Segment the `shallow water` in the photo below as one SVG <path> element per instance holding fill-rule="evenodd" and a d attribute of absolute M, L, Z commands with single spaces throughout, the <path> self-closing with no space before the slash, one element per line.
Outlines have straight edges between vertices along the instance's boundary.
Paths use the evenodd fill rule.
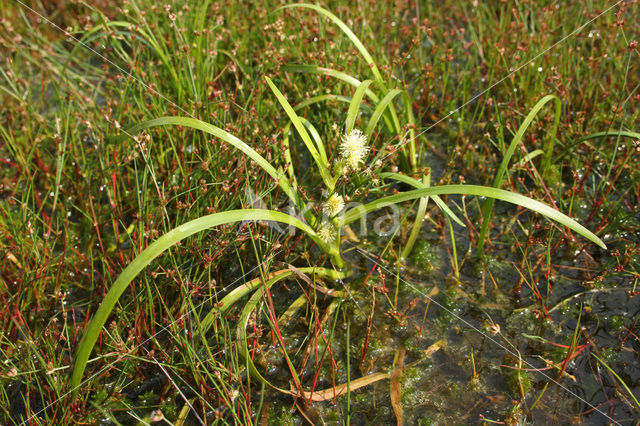
<path fill-rule="evenodd" d="M 374 272 L 363 288 L 362 282 L 375 263 L 369 253 L 378 253 L 386 241 L 365 241 L 358 245 L 370 251 L 349 250 L 348 258 L 359 272 L 349 283 L 351 297 L 344 301 L 351 339 L 349 348 L 351 380 L 378 372 L 391 372 L 399 354 L 403 353 L 404 366 L 400 378 L 402 416 L 405 424 L 476 424 L 485 419 L 517 424 L 605 424 L 610 421 L 631 425 L 637 416 L 632 400 L 623 386 L 592 354 L 608 364 L 636 395 L 640 394 L 639 342 L 631 330 L 640 312 L 640 298 L 635 297 L 633 280 L 623 275 L 609 274 L 594 287 L 592 283 L 598 269 L 607 267 L 608 254 L 590 247 L 591 255 L 560 250 L 552 257 L 553 271 L 548 280 L 539 271 L 524 279 L 536 279 L 535 290 L 543 297 L 548 317 L 526 284 L 520 282 L 521 257 L 505 247 L 495 246 L 488 253 L 485 268 L 470 254 L 464 258 L 459 280 L 455 278 L 447 252 L 448 244 L 426 226 L 422 238 L 405 266 L 398 271 L 392 263 L 381 264 L 389 299 L 376 291 L 376 303 L 371 328 L 367 324 L 373 302 L 371 286 L 381 286 L 381 278 Z M 344 395 L 335 401 L 310 403 L 305 413 L 328 424 L 341 424 L 349 413 L 353 424 L 395 423 L 397 418 L 390 396 L 390 382 L 387 378 L 352 392 L 349 403 Z M 338 325 L 332 347 L 338 368 L 333 371 L 325 365 L 315 390 L 346 382 L 345 321 Z M 277 396 L 270 402 L 273 421 L 283 416 L 302 421 L 300 414 L 291 414 L 292 399 Z M 274 368 L 270 379 L 277 380 L 288 374 L 283 368 Z M 575 332 L 577 337 L 572 353 L 580 352 L 564 365 Z M 435 344 L 440 348 L 421 362 L 423 353 Z M 311 380 L 316 369 L 311 361 L 304 377 Z M 361 363 L 361 352 L 368 333 L 368 347 L 366 359 Z M 461 233 L 457 250 L 465 249 L 468 242 Z M 392 307 L 397 285 L 397 314 Z M 313 381 L 302 379 L 309 390 Z M 301 333 L 295 342 L 304 340 Z M 593 258 L 602 259 L 594 265 Z"/>

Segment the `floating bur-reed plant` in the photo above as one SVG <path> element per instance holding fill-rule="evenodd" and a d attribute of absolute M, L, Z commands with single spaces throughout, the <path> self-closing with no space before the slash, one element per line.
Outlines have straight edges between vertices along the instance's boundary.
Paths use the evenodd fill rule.
<path fill-rule="evenodd" d="M 169 125 L 181 126 L 202 131 L 228 143 L 247 156 L 272 177 L 298 211 L 294 214 L 287 214 L 279 211 L 263 209 L 244 209 L 221 212 L 198 218 L 177 227 L 160 237 L 139 254 L 119 276 L 109 290 L 87 328 L 76 353 L 70 384 L 73 391 L 79 388 L 89 357 L 101 330 L 121 295 L 136 276 L 158 256 L 185 238 L 219 225 L 251 221 L 269 221 L 278 222 L 301 231 L 328 255 L 331 264 L 329 268 L 321 266 L 306 268 L 302 271 L 326 279 L 336 280 L 349 276 L 350 272 L 341 255 L 340 234 L 343 228 L 373 211 L 407 201 L 431 198 L 455 221 L 461 222 L 438 196 L 449 194 L 473 195 L 506 201 L 539 213 L 573 230 L 602 247 L 606 247 L 598 237 L 566 215 L 540 202 L 516 193 L 496 188 L 472 185 L 444 185 L 431 187 L 404 174 L 384 172 L 384 162 L 375 161 L 380 167 L 369 167 L 371 172 L 363 178 L 364 184 L 379 194 L 384 194 L 385 188 L 374 185 L 382 179 L 391 179 L 411 185 L 416 189 L 391 195 L 383 195 L 371 202 L 351 203 L 345 209 L 343 196 L 339 192 L 339 180 L 354 169 L 361 170 L 370 148 L 364 135 L 352 127 L 361 105 L 361 98 L 353 96 L 346 118 L 346 131 L 340 149 L 333 153 L 327 152 L 324 143 L 316 131 L 313 140 L 306 129 L 314 126 L 301 119 L 272 81 L 266 76 L 266 81 L 298 133 L 312 158 L 324 185 L 324 193 L 330 194 L 317 215 L 303 204 L 296 180 L 294 166 L 290 163 L 287 176 L 247 144 L 231 134 L 211 124 L 190 117 L 165 117 L 141 123 L 128 130 L 124 138 L 150 128 Z M 262 280 L 254 280 L 231 291 L 201 322 L 200 333 L 206 333 L 217 315 L 248 294 L 254 293 L 241 312 L 238 336 L 251 374 L 268 385 L 274 387 L 259 373 L 248 355 L 245 331 L 250 312 L 263 294 L 275 283 L 293 274 L 292 270 L 275 272 Z M 285 351 L 285 356 L 296 386 L 301 390 L 297 374 Z M 284 158 L 292 158 L 287 137 Z M 277 389 L 290 394 L 291 390 Z"/>

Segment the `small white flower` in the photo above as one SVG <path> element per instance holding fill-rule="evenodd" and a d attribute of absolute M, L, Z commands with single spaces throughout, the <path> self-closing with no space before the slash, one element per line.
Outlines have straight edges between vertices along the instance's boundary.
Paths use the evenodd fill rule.
<path fill-rule="evenodd" d="M 334 192 L 327 200 L 324 204 L 323 209 L 323 214 L 329 217 L 332 217 L 336 215 L 341 212 L 344 207 L 344 200 L 342 196 L 335 193 Z"/>
<path fill-rule="evenodd" d="M 364 162 L 368 154 L 370 149 L 367 145 L 367 138 L 360 130 L 354 129 L 348 134 L 344 136 L 340 145 L 340 154 L 350 168 L 355 170 L 359 164 Z"/>
<path fill-rule="evenodd" d="M 334 228 L 331 224 L 327 223 L 323 223 L 317 233 L 317 235 L 319 239 L 326 243 L 328 243 L 332 242 L 335 238 L 335 230 Z"/>

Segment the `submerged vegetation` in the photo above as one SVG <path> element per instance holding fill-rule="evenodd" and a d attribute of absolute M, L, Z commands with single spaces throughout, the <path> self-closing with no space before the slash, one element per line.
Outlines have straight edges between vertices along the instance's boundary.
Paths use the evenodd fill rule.
<path fill-rule="evenodd" d="M 366 6 L 342 1 L 320 5 L 271 2 L 174 2 L 159 6 L 145 0 L 109 2 L 1 5 L 0 44 L 3 50 L 0 117 L 0 236 L 2 314 L 0 415 L 4 423 L 197 424 L 501 423 L 546 422 L 629 423 L 640 414 L 640 339 L 637 335 L 640 234 L 640 149 L 638 3 L 478 2 L 380 2 Z"/>

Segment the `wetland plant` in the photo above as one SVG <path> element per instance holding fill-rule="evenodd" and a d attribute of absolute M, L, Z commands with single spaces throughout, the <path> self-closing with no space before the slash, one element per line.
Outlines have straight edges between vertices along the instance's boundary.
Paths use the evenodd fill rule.
<path fill-rule="evenodd" d="M 442 185 L 430 187 L 408 175 L 384 171 L 384 162 L 376 158 L 370 167 L 364 164 L 370 150 L 365 134 L 352 127 L 359 109 L 358 98 L 354 96 L 347 115 L 345 132 L 338 154 L 332 156 L 332 163 L 322 140 L 312 125 L 297 114 L 268 76 L 267 82 L 303 141 L 322 179 L 326 196 L 319 214 L 303 202 L 291 163 L 287 164 L 286 175 L 244 142 L 217 126 L 189 117 L 165 117 L 141 123 L 129 129 L 126 135 L 135 135 L 143 130 L 158 126 L 177 125 L 200 130 L 228 143 L 250 158 L 272 178 L 297 209 L 297 214 L 289 214 L 274 210 L 260 209 L 241 209 L 216 213 L 195 219 L 177 227 L 160 237 L 137 256 L 119 276 L 110 289 L 90 322 L 77 350 L 71 382 L 73 389 L 79 385 L 90 354 L 102 328 L 120 296 L 135 277 L 156 258 L 168 249 L 189 236 L 223 224 L 264 221 L 278 222 L 301 231 L 329 256 L 332 268 L 316 267 L 304 268 L 303 272 L 334 280 L 347 277 L 350 272 L 342 257 L 340 249 L 340 234 L 345 227 L 358 220 L 365 218 L 368 213 L 404 202 L 429 197 L 448 215 L 459 224 L 464 225 L 438 196 L 451 194 L 480 196 L 509 202 L 539 213 L 571 229 L 602 247 L 604 243 L 598 237 L 569 217 L 545 204 L 516 193 L 492 187 L 472 185 Z M 214 311 L 223 312 L 245 295 L 256 292 L 247 306 L 254 306 L 264 291 L 277 282 L 292 275 L 294 271 L 280 271 L 271 274 L 267 281 L 255 280 L 239 287 L 226 296 Z M 360 173 L 359 183 L 367 186 L 371 194 L 380 194 L 372 201 L 360 203 L 352 202 L 345 206 L 345 197 L 354 197 L 339 192 L 342 188 L 341 182 L 349 183 L 354 173 Z M 384 196 L 387 188 L 379 184 L 386 179 L 408 184 L 417 189 Z M 204 333 L 214 318 L 208 315 L 202 323 Z M 292 158 L 287 140 L 285 158 Z M 306 128 L 312 129 L 313 140 Z"/>
<path fill-rule="evenodd" d="M 241 310 L 238 326 L 238 341 L 249 373 L 263 383 L 285 393 L 299 394 L 302 390 L 299 377 L 285 350 L 283 354 L 297 391 L 277 388 L 262 377 L 248 354 L 246 330 L 251 313 L 261 299 L 274 284 L 295 274 L 307 274 L 334 281 L 349 277 L 351 270 L 341 253 L 341 236 L 350 224 L 357 221 L 365 222 L 368 213 L 405 202 L 419 200 L 415 221 L 401 256 L 406 257 L 417 238 L 429 198 L 443 211 L 449 221 L 465 225 L 442 200 L 441 195 L 473 195 L 488 198 L 483 208 L 485 224 L 490 215 L 493 200 L 506 201 L 538 213 L 574 231 L 602 247 L 604 243 L 594 234 L 566 215 L 547 205 L 520 194 L 498 188 L 508 171 L 509 160 L 527 128 L 544 105 L 552 100 L 556 102 L 556 120 L 549 142 L 557 130 L 560 103 L 557 97 L 549 96 L 542 98 L 526 118 L 506 153 L 492 187 L 472 185 L 448 185 L 430 186 L 429 172 L 422 172 L 417 161 L 416 148 L 421 136 L 416 134 L 410 96 L 405 90 L 389 89 L 371 56 L 350 29 L 333 14 L 317 6 L 305 4 L 297 4 L 286 7 L 302 7 L 314 10 L 331 20 L 348 36 L 367 63 L 373 74 L 373 79 L 360 81 L 341 72 L 313 66 L 291 66 L 288 70 L 326 74 L 347 82 L 355 87 L 346 114 L 343 133 L 338 147 L 331 147 L 310 121 L 298 115 L 300 108 L 328 99 L 319 97 L 303 101 L 294 108 L 268 76 L 264 79 L 289 119 L 282 132 L 284 165 L 269 161 L 245 142 L 217 126 L 195 118 L 179 116 L 163 117 L 143 122 L 130 128 L 115 140 L 132 137 L 148 129 L 163 126 L 179 126 L 203 132 L 230 145 L 249 158 L 273 179 L 273 187 L 278 187 L 290 201 L 290 212 L 253 208 L 226 211 L 203 216 L 176 227 L 160 237 L 139 254 L 121 273 L 111 287 L 88 325 L 76 352 L 70 386 L 75 391 L 79 387 L 89 358 L 101 330 L 121 295 L 136 276 L 158 256 L 187 237 L 221 225 L 246 222 L 274 222 L 286 225 L 289 231 L 300 231 L 328 257 L 329 264 L 300 268 L 293 267 L 269 273 L 238 286 L 227 294 L 200 322 L 198 333 L 205 334 L 213 324 L 216 317 L 248 295 L 249 299 Z M 308 191 L 321 195 L 314 205 L 306 201 L 304 185 L 298 181 L 301 176 L 292 157 L 290 131 L 293 125 L 322 184 L 322 191 Z M 383 124 L 391 134 L 401 136 L 397 145 L 377 146 L 371 145 L 371 137 L 378 124 Z M 391 194 L 386 180 L 410 186 L 414 189 Z M 550 141 L 543 154 L 543 174 L 548 166 L 552 145 Z M 365 95 L 375 106 L 366 114 L 361 114 Z M 339 289 L 321 288 L 324 293 L 338 297 L 343 294 Z M 368 118 L 363 132 L 355 127 L 357 118 Z M 398 152 L 400 166 L 397 171 L 389 164 Z M 277 328 L 277 319 L 273 317 L 268 320 Z M 279 333 L 275 334 L 284 348 L 284 343 Z M 482 225 L 482 235 L 486 234 L 486 225 Z M 404 106 L 402 115 L 397 110 Z"/>

